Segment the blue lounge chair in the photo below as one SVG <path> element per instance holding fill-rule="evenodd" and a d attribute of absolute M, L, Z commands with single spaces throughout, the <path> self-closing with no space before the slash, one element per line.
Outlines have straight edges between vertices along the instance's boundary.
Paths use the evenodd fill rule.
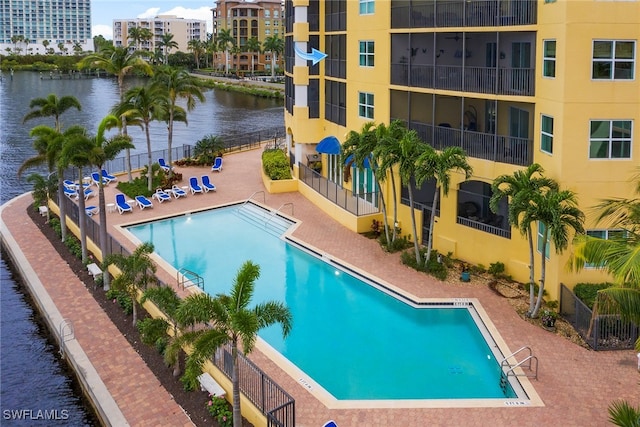
<path fill-rule="evenodd" d="M 64 193 L 64 195 L 68 197 L 68 198 L 77 197 L 78 197 L 78 193 L 76 189 L 72 189 L 65 186 L 63 189 Z"/>
<path fill-rule="evenodd" d="M 94 205 L 90 205 L 92 206 L 86 206 L 85 208 L 86 216 L 87 214 L 90 218 L 91 217 L 99 212 L 99 207 Z"/>
<path fill-rule="evenodd" d="M 203 188 L 199 185 L 197 177 L 190 177 L 189 184 L 190 182 L 190 190 L 192 194 L 201 193 L 203 193 Z"/>
<path fill-rule="evenodd" d="M 96 185 L 98 188 L 101 180 L 101 177 L 99 173 L 95 172 L 91 173 L 91 180 L 94 185 Z M 102 181 L 104 185 L 108 185 L 110 181 L 106 180 L 107 179 L 102 178 Z"/>
<path fill-rule="evenodd" d="M 176 185 L 173 185 L 172 189 L 171 187 L 171 192 L 172 192 L 175 198 L 186 197 L 188 193 L 181 188 Z"/>
<path fill-rule="evenodd" d="M 142 195 L 139 195 L 135 197 L 137 204 L 140 208 L 142 210 L 146 208 L 153 208 L 153 204 L 152 203 L 149 199 Z"/>
<path fill-rule="evenodd" d="M 74 190 L 77 189 L 78 185 L 74 182 L 70 180 L 64 180 L 63 183 L 64 187 Z"/>
<path fill-rule="evenodd" d="M 336 423 L 334 422 L 336 421 L 331 420 L 327 422 L 322 426 L 325 427 L 338 427 Z"/>
<path fill-rule="evenodd" d="M 87 200 L 91 197 L 93 197 L 95 194 L 93 190 L 89 188 L 85 188 L 84 191 L 84 199 Z M 76 194 L 76 198 L 78 197 Z"/>
<path fill-rule="evenodd" d="M 168 172 L 172 170 L 173 168 L 169 165 L 166 163 L 164 158 L 159 158 L 158 161 L 158 163 L 162 169 L 166 172 Z"/>
<path fill-rule="evenodd" d="M 117 181 L 117 177 L 108 173 L 106 170 L 102 169 L 101 172 L 103 179 L 107 180 L 109 183 L 113 181 Z"/>
<path fill-rule="evenodd" d="M 214 159 L 214 163 L 211 170 L 220 172 L 222 169 L 223 162 L 223 158 L 221 157 L 217 157 Z"/>
<path fill-rule="evenodd" d="M 115 199 L 116 205 L 119 212 L 121 214 L 125 212 L 131 212 L 132 210 L 131 206 L 130 205 L 126 203 L 126 200 L 124 194 L 120 193 L 116 194 Z"/>
<path fill-rule="evenodd" d="M 159 187 L 153 195 L 152 194 L 152 199 L 156 199 L 161 203 L 165 201 L 171 201 L 171 195 L 166 192 L 160 188 Z"/>
<path fill-rule="evenodd" d="M 205 192 L 214 191 L 216 191 L 216 189 L 215 185 L 210 182 L 209 177 L 208 175 L 204 175 L 203 177 L 202 175 L 202 187 L 204 188 Z"/>

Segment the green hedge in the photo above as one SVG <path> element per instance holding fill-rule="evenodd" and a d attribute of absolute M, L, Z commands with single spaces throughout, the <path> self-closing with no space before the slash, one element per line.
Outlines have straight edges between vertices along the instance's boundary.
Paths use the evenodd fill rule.
<path fill-rule="evenodd" d="M 604 289 L 605 289 L 615 285 L 611 283 L 580 283 L 575 285 L 573 289 L 574 294 L 590 308 L 593 309 L 593 307 L 598 291 Z"/>
<path fill-rule="evenodd" d="M 291 179 L 292 177 L 288 159 L 283 151 L 279 149 L 266 149 L 262 155 L 262 159 L 263 169 L 266 175 L 272 180 L 278 180 Z"/>

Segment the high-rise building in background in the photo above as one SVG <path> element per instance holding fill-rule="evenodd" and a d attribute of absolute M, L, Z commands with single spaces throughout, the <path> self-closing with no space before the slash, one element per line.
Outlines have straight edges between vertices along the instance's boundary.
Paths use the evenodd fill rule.
<path fill-rule="evenodd" d="M 191 40 L 198 40 L 204 43 L 207 39 L 207 28 L 205 20 L 200 20 L 179 18 L 174 15 L 160 15 L 153 18 L 117 19 L 113 21 L 113 42 L 115 46 L 129 46 L 133 49 L 153 52 L 158 49 L 162 50 L 163 39 L 168 33 L 173 35 L 172 41 L 176 42 L 177 48 L 170 49 L 170 53 L 174 53 L 178 51 L 185 52 L 189 52 L 189 47 L 188 45 Z M 150 36 L 141 40 L 135 40 L 132 29 L 143 29 Z"/>
<path fill-rule="evenodd" d="M 91 29 L 91 0 L 0 0 L 0 50 L 4 53 L 13 52 L 21 55 L 50 53 L 71 54 L 84 51 L 93 50 L 93 43 Z"/>
<path fill-rule="evenodd" d="M 603 199 L 636 197 L 631 179 L 640 163 L 640 84 L 638 72 L 638 41 L 640 37 L 640 1 L 493 0 L 285 1 L 285 124 L 290 155 L 304 195 L 345 226 L 363 233 L 382 218 L 379 193 L 385 194 L 388 223 L 401 229 L 401 235 L 426 243 L 431 228 L 435 250 L 478 266 L 502 262 L 508 275 L 526 284 L 530 270 L 528 239 L 509 222 L 509 200 L 502 198 L 496 211 L 489 209 L 493 180 L 500 175 L 511 175 L 535 163 L 542 165 L 546 176 L 559 182 L 561 189 L 574 191 L 587 220 L 584 225 L 588 235 L 608 239 L 621 233 L 598 221 L 593 207 Z M 371 167 L 358 167 L 340 157 L 341 145 L 349 131 L 360 132 L 367 122 L 388 123 L 397 119 L 416 132 L 421 141 L 439 150 L 449 147 L 462 147 L 474 172 L 466 181 L 463 173 L 452 173 L 446 196 L 433 178 L 416 187 L 414 180 L 401 186 L 395 165 L 395 184 L 388 176 L 379 186 Z M 562 251 L 543 239 L 544 225 L 532 222 L 536 280 L 540 278 L 543 252 L 546 260 L 546 291 L 550 300 L 558 300 L 562 283 L 571 288 L 579 282 L 603 282 L 612 279 L 593 267 L 574 273 L 566 267 L 572 248 Z M 417 223 L 417 232 L 412 231 L 412 209 Z M 314 48 L 329 56 L 323 59 L 313 53 Z M 429 220 L 433 209 L 437 214 L 434 225 Z M 434 206 L 434 193 L 440 192 L 439 202 Z M 412 187 L 411 204 L 407 185 Z"/>
<path fill-rule="evenodd" d="M 284 28 L 283 4 L 281 0 L 258 0 L 249 2 L 244 0 L 217 0 L 213 9 L 213 36 L 218 41 L 222 30 L 228 30 L 234 42 L 236 52 L 230 55 L 230 68 L 244 72 L 251 71 L 252 67 L 254 71 L 271 70 L 271 52 L 260 53 L 256 51 L 250 52 L 247 44 L 250 39 L 255 39 L 262 45 L 267 37 L 279 36 L 283 40 Z M 219 52 L 216 56 L 216 66 L 221 69 L 225 67 L 225 52 Z M 280 64 L 280 58 L 276 58 Z"/>

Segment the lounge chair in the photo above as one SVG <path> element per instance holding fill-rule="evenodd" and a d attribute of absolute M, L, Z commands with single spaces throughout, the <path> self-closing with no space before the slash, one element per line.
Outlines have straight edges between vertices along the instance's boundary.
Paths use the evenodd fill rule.
<path fill-rule="evenodd" d="M 106 170 L 102 169 L 101 172 L 103 179 L 108 180 L 109 183 L 113 181 L 117 181 L 117 177 L 108 173 Z"/>
<path fill-rule="evenodd" d="M 91 179 L 92 183 L 98 187 L 99 187 L 101 179 L 100 173 L 94 172 L 92 173 L 91 174 Z M 106 179 L 107 178 L 102 177 L 102 181 L 104 185 L 107 185 L 111 182 Z"/>
<path fill-rule="evenodd" d="M 65 186 L 63 189 L 64 195 L 68 197 L 68 198 L 72 198 L 72 197 L 76 198 L 78 197 L 78 193 L 76 189 L 72 189 Z"/>
<path fill-rule="evenodd" d="M 152 199 L 156 199 L 161 203 L 165 201 L 171 201 L 171 195 L 166 192 L 160 188 L 159 187 L 153 195 L 152 194 Z"/>
<path fill-rule="evenodd" d="M 152 203 L 149 199 L 142 195 L 139 195 L 135 197 L 137 204 L 140 208 L 142 210 L 146 208 L 153 208 L 153 204 Z"/>
<path fill-rule="evenodd" d="M 190 186 L 190 190 L 192 194 L 201 193 L 203 193 L 203 188 L 199 185 L 197 177 L 190 177 L 189 182 Z"/>
<path fill-rule="evenodd" d="M 172 192 L 175 198 L 184 197 L 186 197 L 188 193 L 181 188 L 176 185 L 173 185 L 172 189 L 171 187 L 171 192 Z"/>
<path fill-rule="evenodd" d="M 115 197 L 116 206 L 120 214 L 124 213 L 125 212 L 131 212 L 132 210 L 131 206 L 130 205 L 126 203 L 125 195 L 121 193 L 117 193 Z"/>
<path fill-rule="evenodd" d="M 216 189 L 215 185 L 210 182 L 209 177 L 208 175 L 204 175 L 203 177 L 202 175 L 202 187 L 204 188 L 205 192 L 214 191 L 216 191 Z"/>
<path fill-rule="evenodd" d="M 220 172 L 222 169 L 223 162 L 223 158 L 221 157 L 217 157 L 214 159 L 214 163 L 211 170 Z"/>
<path fill-rule="evenodd" d="M 88 188 L 85 188 L 83 194 L 84 192 L 84 199 L 87 200 L 95 195 L 95 193 L 92 189 Z M 76 194 L 76 198 L 78 198 L 78 194 Z"/>
<path fill-rule="evenodd" d="M 166 163 L 164 158 L 159 158 L 158 161 L 159 166 L 166 172 L 168 172 L 172 170 L 173 169 L 170 165 Z"/>
<path fill-rule="evenodd" d="M 87 216 L 91 217 L 99 212 L 99 207 L 94 205 L 90 205 L 92 206 L 86 206 L 85 209 L 86 215 L 89 215 Z"/>
<path fill-rule="evenodd" d="M 78 187 L 78 185 L 74 182 L 70 180 L 64 180 L 63 183 L 64 187 L 68 188 L 69 189 L 76 190 Z"/>
<path fill-rule="evenodd" d="M 337 427 L 337 423 L 336 425 L 335 421 L 331 420 L 329 421 L 328 421 L 322 426 L 325 427 Z"/>

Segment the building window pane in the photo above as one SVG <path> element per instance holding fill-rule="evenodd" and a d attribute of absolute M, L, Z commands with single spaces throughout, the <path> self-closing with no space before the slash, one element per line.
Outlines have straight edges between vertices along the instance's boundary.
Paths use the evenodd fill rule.
<path fill-rule="evenodd" d="M 375 1 L 373 0 L 359 0 L 359 14 L 363 15 L 366 14 L 373 14 L 375 10 Z"/>
<path fill-rule="evenodd" d="M 541 150 L 548 153 L 553 153 L 553 118 L 549 116 L 541 115 Z"/>
<path fill-rule="evenodd" d="M 632 120 L 592 120 L 590 123 L 590 137 L 589 158 L 631 158 L 632 132 Z"/>
<path fill-rule="evenodd" d="M 359 95 L 359 117 L 370 119 L 374 119 L 374 96 L 372 93 L 368 93 L 360 92 Z"/>
<path fill-rule="evenodd" d="M 374 41 L 359 41 L 359 66 L 372 67 L 374 66 Z"/>
<path fill-rule="evenodd" d="M 543 71 L 543 76 L 548 77 L 555 77 L 556 57 L 556 40 L 545 40 L 544 43 Z"/>
<path fill-rule="evenodd" d="M 635 41 L 597 40 L 593 42 L 592 79 L 605 80 L 631 80 L 634 78 L 635 64 Z"/>

